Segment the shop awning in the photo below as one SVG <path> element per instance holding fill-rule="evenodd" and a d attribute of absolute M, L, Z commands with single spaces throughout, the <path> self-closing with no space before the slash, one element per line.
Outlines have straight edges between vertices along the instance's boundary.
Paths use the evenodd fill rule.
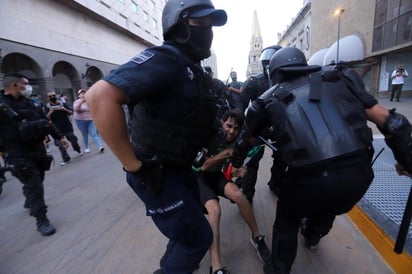
<path fill-rule="evenodd" d="M 350 35 L 345 37 L 344 37 L 339 40 L 339 61 L 349 62 L 354 61 L 358 61 L 363 60 L 365 55 L 364 52 L 364 46 L 362 40 L 356 35 Z M 334 60 L 336 63 L 337 53 L 337 42 L 330 46 L 327 52 L 325 53 L 323 61 L 323 65 L 327 65 L 332 63 Z"/>
<path fill-rule="evenodd" d="M 322 49 L 313 54 L 309 59 L 308 62 L 309 65 L 318 65 L 322 66 L 323 64 L 324 57 L 326 53 L 328 50 L 328 48 L 323 48 L 325 49 Z"/>

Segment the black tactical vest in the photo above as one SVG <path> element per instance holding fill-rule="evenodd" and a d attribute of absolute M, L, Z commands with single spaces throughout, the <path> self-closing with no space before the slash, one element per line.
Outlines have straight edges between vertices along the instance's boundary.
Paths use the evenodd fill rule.
<path fill-rule="evenodd" d="M 0 114 L 1 125 L 0 128 L 0 139 L 2 139 L 4 143 L 18 143 L 23 142 L 21 134 L 19 130 L 19 126 L 22 120 L 33 121 L 37 121 L 43 119 L 40 115 L 39 111 L 32 101 L 26 98 L 22 97 L 18 99 L 15 99 L 9 95 L 4 95 L 4 91 L 0 91 L 0 102 L 4 103 L 14 111 L 18 116 L 13 119 L 9 119 Z M 45 135 L 41 137 L 45 138 Z"/>
<path fill-rule="evenodd" d="M 217 101 L 210 89 L 210 81 L 207 80 L 203 71 L 200 66 L 188 62 L 187 66 L 193 71 L 198 88 L 192 92 L 198 94 L 196 102 L 191 105 L 191 110 L 185 113 L 182 113 L 178 119 L 172 120 L 165 114 L 156 117 L 150 109 L 156 108 L 156 101 L 142 102 L 134 106 L 133 112 L 131 132 L 132 136 L 132 145 L 139 159 L 150 158 L 156 155 L 163 159 L 167 163 L 182 166 L 191 166 L 198 151 L 207 144 L 213 131 L 213 127 L 217 110 L 216 105 Z M 185 104 L 185 99 L 179 90 L 184 88 L 188 81 L 181 83 L 181 86 L 169 87 L 177 96 L 181 96 L 181 104 Z M 175 105 L 176 113 L 181 112 L 179 105 Z"/>
<path fill-rule="evenodd" d="M 266 100 L 278 100 L 282 103 L 275 106 L 280 106 L 283 118 L 274 118 L 277 122 L 273 123 L 276 145 L 278 147 L 284 161 L 289 166 L 295 168 L 302 168 L 320 165 L 333 159 L 342 158 L 370 148 L 373 134 L 367 124 L 366 112 L 361 102 L 351 92 L 340 78 L 339 72 L 335 71 L 316 72 L 292 82 L 279 84 Z M 279 109 L 272 112 L 279 113 Z"/>

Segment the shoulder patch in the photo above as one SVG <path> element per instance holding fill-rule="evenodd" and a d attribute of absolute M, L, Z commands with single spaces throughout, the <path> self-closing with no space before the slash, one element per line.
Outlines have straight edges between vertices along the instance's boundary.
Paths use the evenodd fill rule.
<path fill-rule="evenodd" d="M 144 50 L 146 51 L 143 51 L 136 56 L 131 59 L 131 61 L 136 63 L 140 65 L 146 62 L 155 56 L 156 55 L 152 52 L 148 50 Z"/>

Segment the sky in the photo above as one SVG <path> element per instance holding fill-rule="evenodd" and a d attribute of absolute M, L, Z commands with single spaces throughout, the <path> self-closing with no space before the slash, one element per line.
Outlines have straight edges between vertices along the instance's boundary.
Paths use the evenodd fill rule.
<path fill-rule="evenodd" d="M 277 33 L 283 33 L 298 13 L 303 6 L 303 0 L 211 0 L 212 1 L 216 9 L 224 9 L 228 16 L 228 20 L 225 26 L 213 28 L 214 36 L 212 47 L 217 56 L 218 78 L 225 82 L 228 79 L 231 69 L 237 72 L 238 80 L 242 81 L 246 80 L 246 73 L 248 61 L 248 57 L 252 35 L 252 31 L 254 11 L 256 10 L 263 42 L 263 48 L 278 43 Z"/>

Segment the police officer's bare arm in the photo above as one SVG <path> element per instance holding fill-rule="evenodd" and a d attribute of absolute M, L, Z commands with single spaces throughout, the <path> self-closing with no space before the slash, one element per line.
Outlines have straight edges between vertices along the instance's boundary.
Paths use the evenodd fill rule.
<path fill-rule="evenodd" d="M 137 159 L 130 143 L 122 105 L 128 102 L 126 94 L 115 86 L 103 80 L 100 80 L 91 87 L 85 95 L 86 101 L 87 102 L 95 124 L 104 140 L 122 164 L 127 171 L 137 171 L 141 166 L 141 162 Z"/>
<path fill-rule="evenodd" d="M 369 109 L 366 109 L 367 116 L 368 120 L 369 120 L 380 126 L 382 126 L 384 122 L 385 122 L 389 115 L 389 111 L 386 108 L 379 104 L 377 104 L 375 105 Z"/>

